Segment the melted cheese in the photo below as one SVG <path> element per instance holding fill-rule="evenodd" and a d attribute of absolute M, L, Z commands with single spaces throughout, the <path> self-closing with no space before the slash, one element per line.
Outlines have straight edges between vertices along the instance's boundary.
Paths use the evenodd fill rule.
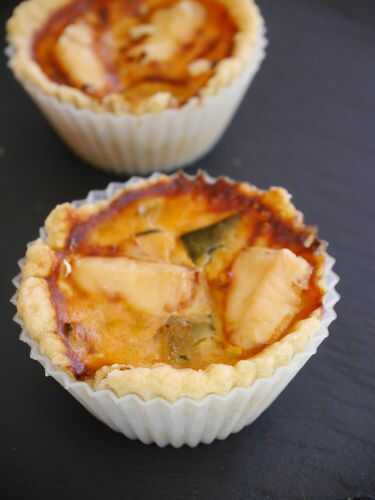
<path fill-rule="evenodd" d="M 71 80 L 78 86 L 84 86 L 89 87 L 91 91 L 98 93 L 105 89 L 107 80 L 105 68 L 93 50 L 94 33 L 90 26 L 83 22 L 78 22 L 68 26 L 57 41 L 56 50 L 56 56 L 61 66 Z"/>
<path fill-rule="evenodd" d="M 81 289 L 89 294 L 102 295 L 122 299 L 133 309 L 142 313 L 158 316 L 167 316 L 179 311 L 183 305 L 191 301 L 195 283 L 195 271 L 171 264 L 139 261 L 122 257 L 103 258 L 99 257 L 83 257 L 75 260 L 72 273 L 72 277 Z"/>
<path fill-rule="evenodd" d="M 205 17 L 205 8 L 195 0 L 182 0 L 174 6 L 160 10 L 153 14 L 148 25 L 142 25 L 137 27 L 132 30 L 132 35 L 136 34 L 137 37 L 140 34 L 147 36 L 146 40 L 137 46 L 129 52 L 131 57 L 142 57 L 144 62 L 159 61 L 166 61 L 175 55 L 186 44 L 193 41 L 193 38 L 204 23 Z"/>
<path fill-rule="evenodd" d="M 288 250 L 274 250 L 255 247 L 243 250 L 237 258 L 232 269 L 233 278 L 228 295 L 226 315 L 226 324 L 233 343 L 245 349 L 253 349 L 278 339 L 288 326 L 301 306 L 302 292 L 307 287 L 311 272 L 311 267 L 303 258 L 297 257 Z"/>

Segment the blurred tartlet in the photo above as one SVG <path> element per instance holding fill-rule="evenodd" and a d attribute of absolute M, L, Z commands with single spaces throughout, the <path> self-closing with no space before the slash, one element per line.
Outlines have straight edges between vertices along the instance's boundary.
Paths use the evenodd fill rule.
<path fill-rule="evenodd" d="M 156 167 L 169 168 L 190 162 L 208 151 L 223 133 L 264 55 L 265 40 L 262 17 L 252 0 L 27 0 L 17 7 L 7 26 L 10 49 L 10 66 L 16 76 L 71 147 L 83 157 L 95 165 L 121 172 L 151 170 Z"/>

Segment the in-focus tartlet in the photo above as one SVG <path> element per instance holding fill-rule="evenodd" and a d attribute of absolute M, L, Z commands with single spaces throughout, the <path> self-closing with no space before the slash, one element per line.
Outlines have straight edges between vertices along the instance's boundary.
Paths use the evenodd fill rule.
<path fill-rule="evenodd" d="M 257 9 L 247 0 L 30 0 L 18 7 L 8 24 L 9 39 L 16 52 L 11 59 L 11 65 L 18 76 L 41 88 L 45 92 L 77 106 L 93 109 L 105 109 L 116 112 L 129 111 L 136 113 L 179 107 L 193 97 L 213 94 L 236 78 L 246 65 L 259 30 L 260 20 Z M 31 15 L 37 10 L 38 16 Z"/>
<path fill-rule="evenodd" d="M 82 158 L 95 166 L 121 174 L 138 173 L 142 174 L 184 166 L 203 156 L 220 140 L 264 58 L 266 42 L 263 19 L 253 0 L 26 0 L 17 7 L 7 25 L 9 48 L 9 64 L 14 74 L 67 144 Z"/>
<path fill-rule="evenodd" d="M 18 310 L 27 331 L 39 344 L 40 349 L 54 364 L 78 380 L 86 381 L 95 389 L 110 389 L 120 396 L 134 392 L 145 400 L 158 396 L 171 401 L 187 396 L 198 399 L 210 394 L 225 394 L 235 387 L 249 387 L 256 379 L 272 375 L 277 368 L 288 363 L 298 351 L 302 350 L 319 327 L 325 290 L 323 280 L 325 249 L 312 228 L 304 225 L 287 192 L 279 187 L 264 192 L 246 183 L 235 183 L 223 178 L 212 182 L 203 173 L 193 179 L 180 174 L 142 181 L 117 193 L 113 199 L 75 207 L 69 204 L 58 206 L 45 221 L 46 239 L 34 242 L 28 249 L 18 296 Z"/>

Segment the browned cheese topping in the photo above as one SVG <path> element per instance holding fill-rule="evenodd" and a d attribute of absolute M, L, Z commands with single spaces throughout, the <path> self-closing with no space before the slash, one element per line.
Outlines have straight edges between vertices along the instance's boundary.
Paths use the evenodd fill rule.
<path fill-rule="evenodd" d="M 236 28 L 235 24 L 226 8 L 216 0 L 74 0 L 53 14 L 34 38 L 33 47 L 34 58 L 45 73 L 52 81 L 74 87 L 99 100 L 111 94 L 120 94 L 130 105 L 136 108 L 140 101 L 159 93 L 167 93 L 173 96 L 176 106 L 184 103 L 199 92 L 211 77 L 218 62 L 231 56 Z"/>

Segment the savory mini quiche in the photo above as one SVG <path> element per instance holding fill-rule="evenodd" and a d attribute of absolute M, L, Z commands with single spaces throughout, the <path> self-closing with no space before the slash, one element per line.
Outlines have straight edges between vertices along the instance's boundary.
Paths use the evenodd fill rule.
<path fill-rule="evenodd" d="M 248 184 L 231 182 L 224 177 L 212 182 L 203 173 L 194 178 L 178 174 L 141 181 L 120 191 L 110 200 L 76 206 L 66 204 L 56 207 L 46 219 L 46 239 L 34 242 L 27 250 L 18 297 L 18 310 L 27 331 L 39 344 L 41 352 L 72 377 L 89 383 L 95 388 L 110 388 L 119 396 L 133 392 L 146 399 L 157 396 L 172 400 L 182 396 L 201 397 L 211 393 L 223 394 L 235 387 L 248 387 L 255 379 L 272 374 L 276 367 L 287 364 L 296 352 L 302 350 L 319 327 L 325 290 L 323 282 L 325 251 L 313 228 L 305 226 L 285 190 L 277 187 L 264 192 Z"/>
<path fill-rule="evenodd" d="M 181 106 L 193 97 L 202 94 L 213 94 L 233 80 L 245 67 L 261 31 L 262 21 L 257 9 L 250 0 L 28 0 L 20 5 L 8 23 L 8 37 L 14 51 L 10 63 L 15 73 L 20 79 L 35 85 L 48 94 L 81 107 L 140 113 Z"/>

